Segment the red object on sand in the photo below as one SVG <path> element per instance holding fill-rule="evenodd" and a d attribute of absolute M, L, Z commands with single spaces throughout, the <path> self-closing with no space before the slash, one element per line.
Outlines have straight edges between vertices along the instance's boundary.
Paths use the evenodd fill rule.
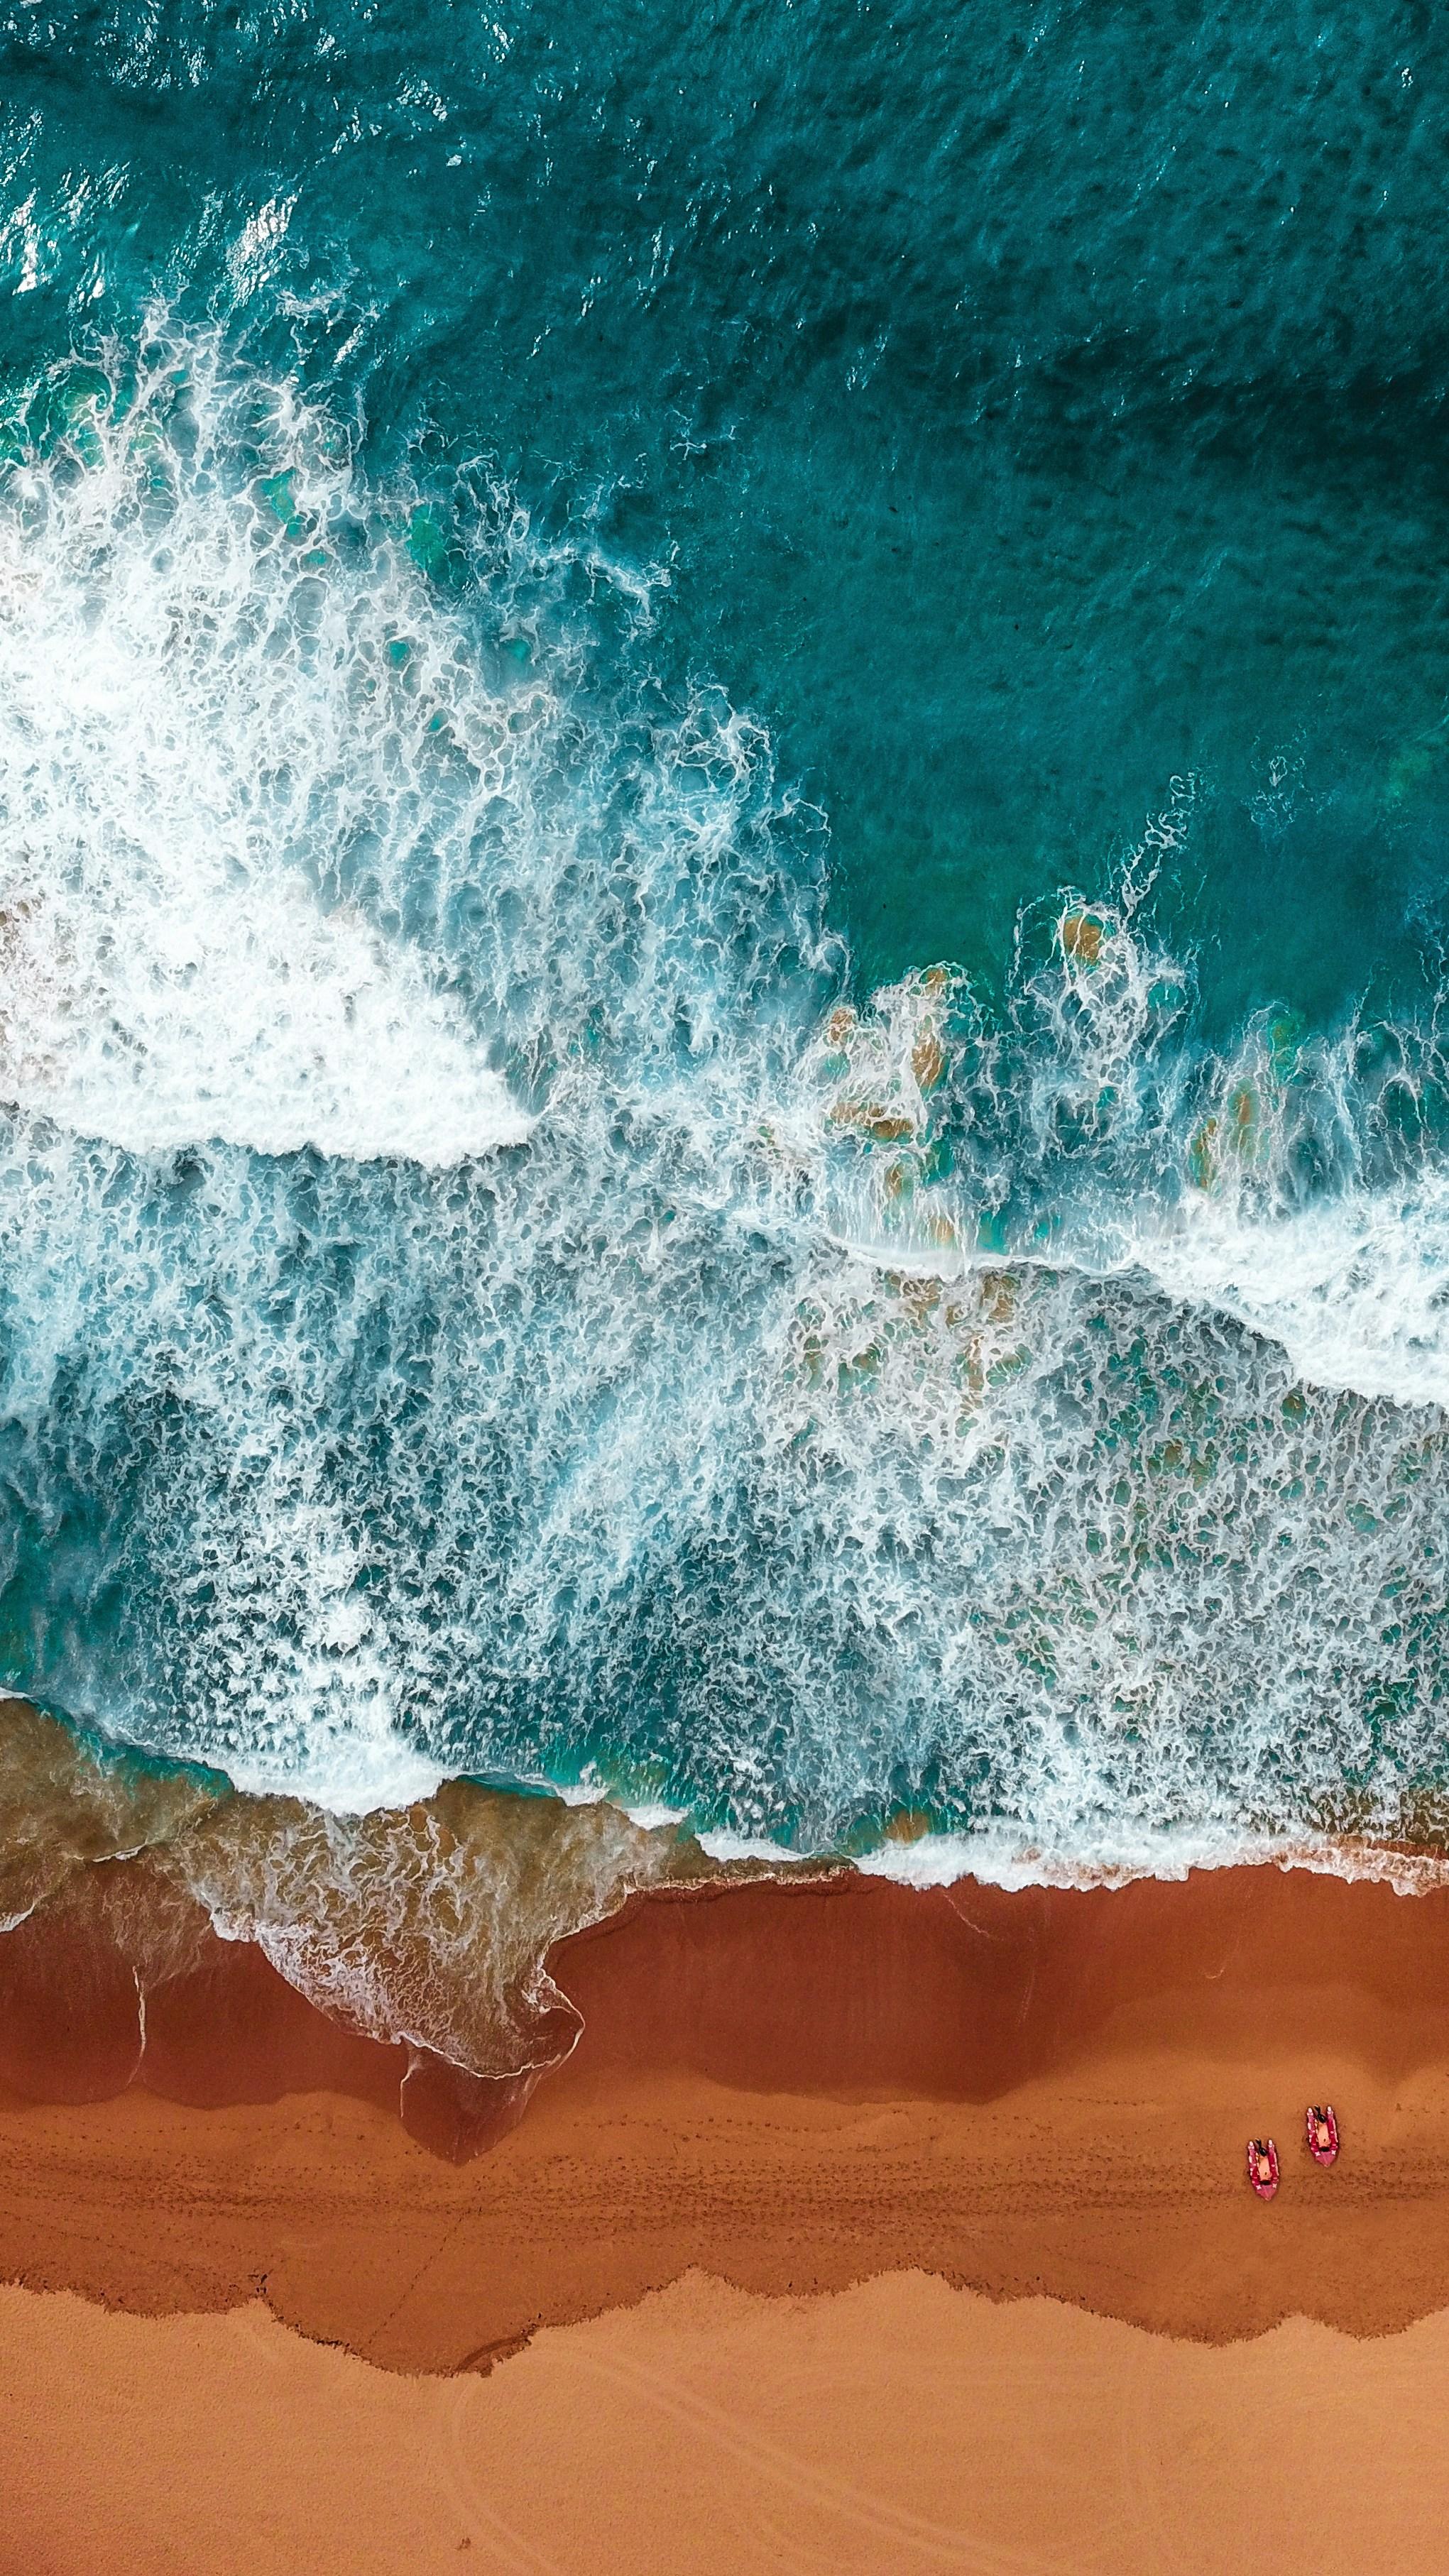
<path fill-rule="evenodd" d="M 1307 2144 L 1310 2152 L 1321 2166 L 1331 2166 L 1336 2159 L 1339 2151 L 1339 2137 L 1336 2120 L 1332 2106 L 1309 2106 L 1306 2117 Z"/>
<path fill-rule="evenodd" d="M 1276 2193 L 1279 2181 L 1279 2165 L 1275 2144 L 1271 2138 L 1266 2140 L 1250 2140 L 1247 2149 L 1248 2178 L 1255 2192 L 1263 2199 L 1270 2200 Z"/>

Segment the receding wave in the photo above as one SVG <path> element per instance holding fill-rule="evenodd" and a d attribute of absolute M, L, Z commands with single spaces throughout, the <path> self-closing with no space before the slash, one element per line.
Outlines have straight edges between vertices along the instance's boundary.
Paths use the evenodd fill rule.
<path fill-rule="evenodd" d="M 314 1981 L 353 1976 L 347 1908 L 308 1930 L 336 1845 L 356 1857 L 423 1801 L 448 1824 L 417 1856 L 418 1884 L 448 1886 L 449 1777 L 582 1789 L 679 1812 L 720 1845 L 867 1853 L 902 1814 L 994 1869 L 1133 1867 L 1326 1836 L 1431 1839 L 1443 1790 L 1446 1077 L 1435 1027 L 1312 1029 L 1267 1008 L 1224 1050 L 1201 1038 L 1191 969 L 1156 929 L 1159 890 L 1191 843 L 1197 782 L 1179 781 L 1112 882 L 1023 919 L 1004 1006 L 943 965 L 864 997 L 829 926 L 821 821 L 777 780 L 767 735 L 711 689 L 670 696 L 654 674 L 660 579 L 538 532 L 507 487 L 471 471 L 448 494 L 370 485 L 356 435 L 161 325 L 144 354 L 58 372 L 15 407 L 0 498 L 0 1457 L 7 1483 L 0 1635 L 11 1685 L 152 1753 L 219 1766 L 277 1824 L 264 1905 L 233 1853 L 208 1904 Z"/>
<path fill-rule="evenodd" d="M 395 2044 L 490 2084 L 535 2078 L 569 2054 L 582 2023 L 549 1974 L 545 1959 L 553 1944 L 618 1909 L 633 1892 L 724 1876 L 678 1827 L 639 1827 L 610 1805 L 505 1795 L 459 1781 L 407 1809 L 343 1819 L 298 1799 L 246 1797 L 217 1775 L 161 1766 L 81 1740 L 40 1711 L 7 1702 L 0 1745 L 0 1931 L 61 1931 L 83 1904 L 134 1976 L 141 2046 L 147 1996 L 197 1966 L 208 1934 L 256 1945 L 290 1986 L 335 2022 L 365 2038 Z"/>

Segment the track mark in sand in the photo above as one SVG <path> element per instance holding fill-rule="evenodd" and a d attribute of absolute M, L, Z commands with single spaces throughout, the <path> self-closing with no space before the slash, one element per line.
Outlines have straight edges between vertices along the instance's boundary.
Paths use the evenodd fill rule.
<path fill-rule="evenodd" d="M 419 2266 L 388 2310 L 373 2329 L 359 2349 L 368 2353 L 415 2292 L 422 2280 L 437 2262 L 473 2212 L 465 2206 L 445 2229 L 437 2244 Z"/>
<path fill-rule="evenodd" d="M 1024 2553 L 1019 2547 L 994 2543 L 905 2508 L 894 2506 L 809 2465 L 782 2445 L 744 2430 L 726 2408 L 684 2390 L 658 2370 L 616 2356 L 608 2360 L 560 2340 L 556 2356 L 583 2375 L 595 2377 L 643 2399 L 810 2505 L 828 2510 L 865 2532 L 968 2576 L 1082 2576 L 1082 2551 Z"/>
<path fill-rule="evenodd" d="M 539 2549 L 499 2515 L 480 2493 L 473 2470 L 463 2451 L 463 2417 L 475 2401 L 482 2379 L 476 2375 L 465 2379 L 458 2387 L 447 2417 L 450 2455 L 447 2472 L 452 2495 L 461 2512 L 490 2533 L 495 2549 L 501 2551 L 514 2576 L 570 2576 L 570 2571 Z"/>

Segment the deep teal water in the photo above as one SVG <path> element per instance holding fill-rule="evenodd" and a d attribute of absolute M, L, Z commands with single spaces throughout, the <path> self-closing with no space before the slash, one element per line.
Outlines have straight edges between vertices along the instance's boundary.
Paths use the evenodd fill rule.
<path fill-rule="evenodd" d="M 998 974 L 1018 902 L 1099 872 L 1183 769 L 1202 774 L 1207 804 L 1184 901 L 1221 1014 L 1274 998 L 1329 1016 L 1377 974 L 1413 985 L 1442 902 L 1436 859 L 1445 808 L 1444 48 L 1431 14 L 1405 9 L 1186 12 L 912 7 L 365 9 L 47 8 L 4 12 L 6 212 L 28 201 L 37 238 L 35 291 L 21 298 L 27 229 L 7 234 L 6 367 L 28 374 L 98 327 L 127 336 L 155 292 L 189 315 L 221 313 L 249 347 L 368 412 L 370 457 L 496 458 L 534 507 L 674 574 L 660 650 L 672 670 L 704 672 L 771 725 L 781 761 L 831 816 L 835 898 L 868 982 L 944 954 Z M 245 223 L 265 204 L 290 208 L 286 236 L 260 264 L 235 254 Z"/>
<path fill-rule="evenodd" d="M 829 1838 L 902 1799 L 1038 1842 L 1301 1821 L 1349 1795 L 1383 1811 L 1442 1780 L 1442 1062 L 1449 759 L 1445 42 L 1432 11 L 875 7 L 52 7 L 0 9 L 0 373 L 7 395 L 11 727 L 0 749 L 14 1139 L 6 1186 L 10 1676 L 123 1736 L 352 1796 L 423 1766 L 609 1779 L 748 1829 Z M 291 1004 L 260 966 L 231 1037 L 205 926 L 272 873 L 414 962 L 381 1037 L 267 1054 Z M 481 1109 L 434 1117 L 487 1073 L 539 1128 L 480 1155 Z M 218 936 L 218 954 L 311 955 L 273 913 Z M 869 999 L 941 961 L 963 971 L 946 998 Z M 454 1053 L 416 1031 L 440 994 L 461 1017 Z M 843 999 L 867 1014 L 848 1039 L 820 1035 Z M 1062 941 L 1084 903 L 1104 951 Z"/>

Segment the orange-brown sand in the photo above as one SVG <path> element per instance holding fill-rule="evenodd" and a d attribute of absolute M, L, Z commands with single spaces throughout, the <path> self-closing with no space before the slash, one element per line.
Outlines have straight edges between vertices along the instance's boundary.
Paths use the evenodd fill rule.
<path fill-rule="evenodd" d="M 646 1900 L 556 1951 L 552 1971 L 585 2015 L 584 2039 L 511 2126 L 434 2118 L 430 2139 L 468 2161 L 429 2151 L 395 2114 L 405 2055 L 340 2037 L 240 1948 L 148 1999 L 146 2052 L 118 2052 L 105 1961 L 0 1949 L 0 2277 L 97 2303 L 11 2298 L 0 2315 L 10 2477 L 25 2494 L 17 2568 L 90 2567 L 46 2460 L 82 2457 L 94 2413 L 108 2426 L 104 2495 L 129 2494 L 137 2568 L 427 2567 L 448 2550 L 500 2568 L 1278 2566 L 1315 2534 L 1357 2533 L 1338 2565 L 1449 2567 L 1449 2475 L 1428 2455 L 1448 2397 L 1449 1899 L 1262 1868 L 1110 1892 L 916 1892 L 856 1879 Z M 1332 2099 L 1345 2137 L 1339 2167 L 1322 2174 L 1300 2145 L 1307 2099 Z M 1285 2180 L 1271 2208 L 1245 2188 L 1243 2140 L 1258 2130 L 1278 2136 Z M 269 2501 L 235 2419 L 272 2404 L 278 2476 Z M 248 2558 L 206 2535 L 229 2495 L 271 2536 Z M 42 2386 L 71 2447 L 46 2455 L 29 2392 Z M 175 2507 L 147 2503 L 152 2461 Z M 196 2464 L 169 2463 L 190 2424 Z"/>
<path fill-rule="evenodd" d="M 1215 2348 L 1177 2342 L 1038 2298 L 997 2305 L 917 2273 L 895 2274 L 820 2300 L 761 2299 L 693 2274 L 638 2306 L 543 2335 L 487 2377 L 399 2378 L 291 2334 L 255 2304 L 217 2316 L 134 2319 L 15 2290 L 0 2292 L 0 2572 L 19 2576 L 438 2576 L 462 2569 L 531 2576 L 883 2576 L 909 2570 L 1057 2576 L 1276 2576 L 1305 2567 L 1430 2576 L 1449 2565 L 1449 2317 L 1435 2316 L 1394 2337 L 1361 2342 L 1298 2319 L 1249 2344 Z"/>

